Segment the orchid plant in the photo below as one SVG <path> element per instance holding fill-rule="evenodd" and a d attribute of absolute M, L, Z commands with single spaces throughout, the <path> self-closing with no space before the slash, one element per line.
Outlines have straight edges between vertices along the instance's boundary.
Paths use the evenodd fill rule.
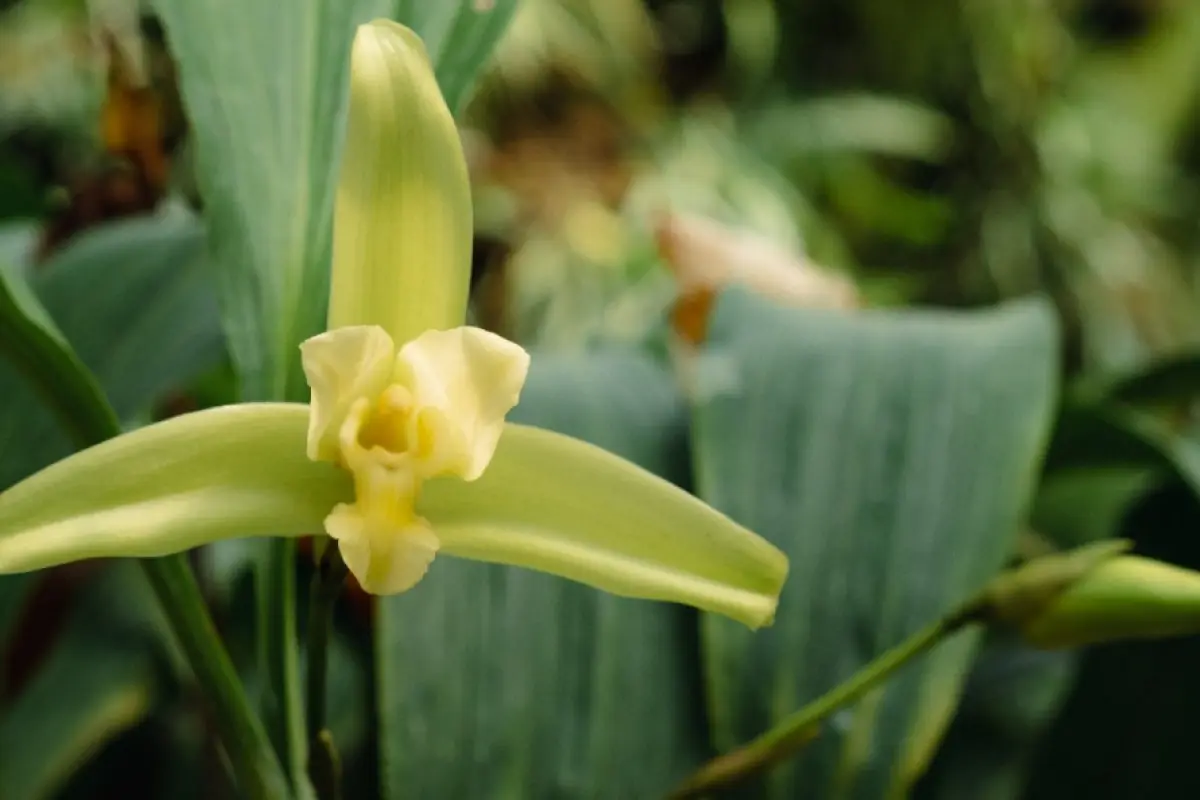
<path fill-rule="evenodd" d="M 364 589 L 380 596 L 414 589 L 439 554 L 535 568 L 630 597 L 686 603 L 758 627 L 771 623 L 788 565 L 781 551 L 694 497 L 613 454 L 568 436 L 504 421 L 519 398 L 531 358 L 519 345 L 465 323 L 472 237 L 472 206 L 466 165 L 457 131 L 418 36 L 395 22 L 377 21 L 359 27 L 352 48 L 349 110 L 335 209 L 328 330 L 299 344 L 298 354 L 311 391 L 311 403 L 246 403 L 198 411 L 125 433 L 58 462 L 0 494 L 0 573 L 24 572 L 95 557 L 150 557 L 179 552 L 233 537 L 298 537 L 324 531 Z"/>

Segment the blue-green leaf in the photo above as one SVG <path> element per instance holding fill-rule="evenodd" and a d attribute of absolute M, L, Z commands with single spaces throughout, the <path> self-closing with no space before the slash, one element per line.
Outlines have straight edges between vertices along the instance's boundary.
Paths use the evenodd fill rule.
<path fill-rule="evenodd" d="M 28 276 L 29 286 L 55 327 L 42 327 L 46 347 L 60 348 L 60 355 L 39 361 L 39 374 L 68 375 L 69 364 L 82 362 L 94 377 L 75 372 L 81 396 L 96 397 L 95 380 L 120 419 L 127 422 L 148 411 L 154 402 L 218 363 L 223 353 L 218 315 L 202 257 L 204 234 L 194 216 L 181 215 L 123 221 L 86 233 Z M 0 463 L 0 487 L 5 487 L 68 454 L 75 448 L 27 377 L 17 373 L 8 363 L 0 363 L 0 446 L 7 455 Z M 72 424 L 87 420 L 91 410 L 71 409 Z M 52 374 L 42 371 L 47 363 L 63 365 Z M 1 353 L 15 340 L 5 335 Z M 77 359 L 69 354 L 73 344 Z"/>
<path fill-rule="evenodd" d="M 542 573 L 444 558 L 411 593 L 381 601 L 377 613 L 381 756 L 386 797 L 392 800 L 421 797 L 551 798 L 576 795 L 615 800 L 659 796 L 705 756 L 706 745 L 696 652 L 696 613 L 676 606 L 622 599 Z M 612 352 L 581 357 L 534 355 L 529 379 L 511 418 L 589 440 L 679 483 L 688 480 L 686 407 L 669 375 L 652 361 L 636 353 Z"/>
<path fill-rule="evenodd" d="M 346 104 L 350 46 L 356 26 L 389 11 L 389 0 L 284 0 L 268 4 L 223 0 L 154 0 L 179 72 L 180 88 L 194 139 L 199 190 L 205 202 L 213 262 L 229 344 L 248 399 L 301 399 L 305 394 L 296 348 L 300 341 L 323 329 L 328 282 L 332 214 L 341 120 Z"/>
<path fill-rule="evenodd" d="M 1004 565 L 1038 472 L 1038 461 L 1054 407 L 1057 343 L 1053 313 L 1041 302 L 1024 302 L 985 312 L 871 312 L 858 315 L 790 311 L 734 290 L 720 298 L 701 363 L 694 438 L 700 496 L 785 549 L 793 566 L 773 628 L 752 635 L 714 616 L 705 617 L 705 649 L 711 682 L 709 698 L 717 745 L 724 750 L 754 737 L 966 599 Z M 872 798 L 901 795 L 924 769 L 951 715 L 977 639 L 970 633 L 953 638 L 855 707 L 836 716 L 813 745 L 767 778 L 767 796 L 795 798 Z"/>
<path fill-rule="evenodd" d="M 70 778 L 103 744 L 149 715 L 158 694 L 161 675 L 157 649 L 159 632 L 144 610 L 153 601 L 140 575 L 133 569 L 118 568 L 101 577 L 82 594 L 68 624 L 33 677 L 8 707 L 0 711 L 0 796 L 8 800 L 49 800 L 56 797 Z M 140 601 L 141 609 L 128 609 L 122 604 L 135 598 Z"/>
<path fill-rule="evenodd" d="M 433 64 L 438 81 L 450 109 L 456 112 L 467 96 L 480 69 L 509 23 L 518 5 L 518 0 L 440 0 L 436 3 L 425 0 L 396 0 L 395 19 L 416 31 L 424 41 Z"/>

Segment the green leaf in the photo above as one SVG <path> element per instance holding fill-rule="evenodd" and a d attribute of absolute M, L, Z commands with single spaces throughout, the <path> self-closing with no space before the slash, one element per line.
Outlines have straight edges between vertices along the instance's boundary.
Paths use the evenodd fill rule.
<path fill-rule="evenodd" d="M 132 569 L 116 569 L 91 586 L 82 595 L 64 632 L 29 684 L 0 717 L 0 795 L 7 800 L 48 800 L 55 797 L 71 775 L 109 740 L 143 719 L 150 711 L 158 693 L 159 673 L 155 654 L 156 635 L 119 607 L 130 586 L 140 587 L 143 603 L 150 602 L 144 585 Z"/>
<path fill-rule="evenodd" d="M 1155 361 L 1135 371 L 1114 377 L 1105 382 L 1102 391 L 1106 397 L 1129 404 L 1155 404 L 1193 400 L 1200 392 L 1200 353 L 1189 351 L 1175 354 Z"/>
<path fill-rule="evenodd" d="M 87 558 L 122 556 L 145 557 L 178 552 L 207 543 L 238 536 L 296 536 L 320 532 L 324 518 L 336 503 L 352 498 L 350 476 L 331 464 L 308 461 L 305 453 L 308 407 L 288 404 L 241 404 L 185 414 L 111 439 L 58 462 L 0 494 L 0 573 L 23 572 Z"/>
<path fill-rule="evenodd" d="M 381 600 L 376 611 L 381 751 L 385 797 L 395 800 L 419 797 L 551 798 L 576 795 L 616 800 L 659 796 L 705 756 L 706 743 L 698 669 L 695 613 L 689 609 L 616 597 L 550 575 L 514 568 L 444 558 L 411 593 Z M 583 357 L 534 355 L 529 380 L 511 417 L 591 441 L 673 480 L 687 480 L 687 410 L 670 376 L 642 354 L 614 351 Z"/>
<path fill-rule="evenodd" d="M 1093 398 L 1066 402 L 1060 410 L 1056 426 L 1046 454 L 1045 471 L 1047 478 L 1064 476 L 1082 470 L 1102 470 L 1134 476 L 1138 473 L 1171 476 L 1187 484 L 1200 495 L 1200 444 L 1190 432 L 1177 430 L 1145 410 L 1106 400 Z"/>
<path fill-rule="evenodd" d="M 752 738 L 795 709 L 825 693 L 875 657 L 938 618 L 981 587 L 1006 561 L 1037 473 L 1037 463 L 1054 406 L 1057 343 L 1054 317 L 1046 304 L 1032 300 L 981 313 L 930 312 L 839 314 L 789 311 L 737 291 L 723 294 L 711 323 L 709 342 L 701 358 L 694 435 L 698 490 L 703 498 L 785 549 L 793 566 L 773 628 L 752 635 L 716 617 L 706 617 L 704 631 L 711 713 L 717 746 L 724 750 Z M 861 703 L 835 717 L 816 742 L 768 779 L 770 797 L 819 798 L 898 796 L 926 767 L 954 707 L 978 637 L 969 631 L 950 640 Z"/>
<path fill-rule="evenodd" d="M 444 0 L 437 2 L 422 0 L 396 0 L 395 19 L 416 31 L 424 41 L 448 106 L 456 112 L 468 96 L 477 74 L 510 22 L 518 4 L 518 0 Z"/>
<path fill-rule="evenodd" d="M 51 327 L 39 327 L 46 348 L 64 348 L 64 339 L 75 347 L 76 358 L 67 353 L 36 362 L 41 376 L 47 363 L 60 365 L 53 374 L 77 382 L 75 398 L 88 397 L 103 404 L 106 396 L 119 417 L 127 421 L 143 413 L 168 391 L 179 387 L 220 361 L 223 351 L 219 321 L 203 258 L 203 232 L 194 217 L 182 215 L 163 218 L 145 218 L 116 223 L 88 232 L 28 276 L 30 287 L 61 332 L 59 337 Z M 0 461 L 0 487 L 4 487 L 71 453 L 74 448 L 26 377 L 17 374 L 6 364 L 0 364 L 0 444 L 7 456 Z M 71 426 L 83 427 L 95 412 L 73 408 Z M 63 369 L 79 369 L 79 361 L 90 369 L 93 379 L 85 373 L 72 378 Z M 7 335 L 0 338 L 6 348 L 14 339 Z M 56 393 L 72 388 L 65 385 L 53 388 Z M 98 397 L 95 381 L 105 390 Z"/>
<path fill-rule="evenodd" d="M 1038 489 L 1031 515 L 1032 527 L 1041 535 L 1046 537 L 1059 547 L 1070 548 L 1117 535 L 1124 517 L 1134 503 L 1163 482 L 1162 470 L 1150 466 L 1101 466 L 1093 468 L 1084 467 L 1051 473 L 1045 477 Z"/>
<path fill-rule="evenodd" d="M 94 377 L 82 364 L 75 352 L 22 278 L 14 271 L 0 268 L 0 341 L 8 358 L 41 392 L 43 402 L 54 410 L 63 426 L 70 429 L 79 445 L 94 444 L 88 429 L 116 424 L 113 413 Z"/>
<path fill-rule="evenodd" d="M 181 92 L 194 138 L 199 188 L 204 201 L 226 330 L 247 398 L 276 400 L 305 395 L 296 349 L 299 342 L 323 329 L 327 296 L 332 214 L 341 120 L 346 104 L 350 46 L 356 26 L 389 10 L 388 0 L 284 0 L 266 6 L 230 0 L 154 0 L 178 68 Z"/>

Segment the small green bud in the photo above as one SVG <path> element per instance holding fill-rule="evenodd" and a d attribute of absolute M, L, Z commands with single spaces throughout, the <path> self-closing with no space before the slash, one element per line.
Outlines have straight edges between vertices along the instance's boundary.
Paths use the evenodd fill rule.
<path fill-rule="evenodd" d="M 986 616 L 991 619 L 1021 628 L 1046 611 L 1063 593 L 1100 565 L 1124 553 L 1132 546 L 1126 539 L 1094 543 L 1063 553 L 1056 553 L 1031 560 L 1017 568 L 996 577 L 984 590 L 983 602 Z"/>
<path fill-rule="evenodd" d="M 1073 551 L 1040 558 L 995 579 L 984 592 L 981 603 L 986 618 L 1015 626 L 1029 643 L 1044 649 L 1066 648 L 1131 638 L 1156 638 L 1200 633 L 1200 573 L 1141 557 L 1123 554 L 1131 547 L 1128 541 L 1112 541 L 1093 544 Z"/>
<path fill-rule="evenodd" d="M 1033 618 L 1021 631 L 1034 646 L 1048 649 L 1080 646 L 1114 640 L 1160 638 L 1200 633 L 1200 573 L 1142 557 L 1122 556 L 1101 564 L 1061 594 L 1044 611 Z"/>

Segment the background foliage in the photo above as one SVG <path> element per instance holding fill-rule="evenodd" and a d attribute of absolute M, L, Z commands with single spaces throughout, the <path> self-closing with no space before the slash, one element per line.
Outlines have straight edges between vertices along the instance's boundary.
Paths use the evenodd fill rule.
<path fill-rule="evenodd" d="M 0 258 L 8 285 L 38 300 L 129 427 L 206 405 L 303 390 L 293 365 L 276 361 L 275 346 L 322 326 L 332 190 L 350 35 L 356 23 L 385 14 L 412 26 L 425 38 L 442 87 L 459 117 L 476 190 L 474 319 L 530 347 L 535 367 L 514 418 L 589 439 L 688 489 L 787 550 L 793 565 L 774 628 L 753 635 L 676 606 L 628 602 L 546 576 L 490 565 L 440 562 L 417 592 L 373 604 L 351 584 L 339 608 L 331 669 L 331 725 L 345 759 L 346 797 L 658 797 L 712 755 L 756 735 L 955 605 L 1008 562 L 1097 539 L 1126 536 L 1146 555 L 1199 569 L 1200 452 L 1193 398 L 1200 388 L 1200 316 L 1197 312 L 1200 6 L 1181 0 L 983 0 L 902 4 L 881 0 L 467 0 L 458 1 L 6 0 L 0 3 Z M 1193 638 L 1044 654 L 999 630 L 959 635 L 836 718 L 810 749 L 745 788 L 745 796 L 801 798 L 1187 798 L 1200 789 L 1189 737 L 1200 652 Z M 229 797 L 209 723 L 138 572 L 121 563 L 92 563 L 0 580 L 0 798 Z M 264 561 L 258 542 L 233 542 L 192 554 L 246 684 L 263 686 L 256 594 Z M 0 487 L 70 452 L 70 438 L 15 370 L 0 364 Z M 304 582 L 309 561 L 285 562 Z"/>

